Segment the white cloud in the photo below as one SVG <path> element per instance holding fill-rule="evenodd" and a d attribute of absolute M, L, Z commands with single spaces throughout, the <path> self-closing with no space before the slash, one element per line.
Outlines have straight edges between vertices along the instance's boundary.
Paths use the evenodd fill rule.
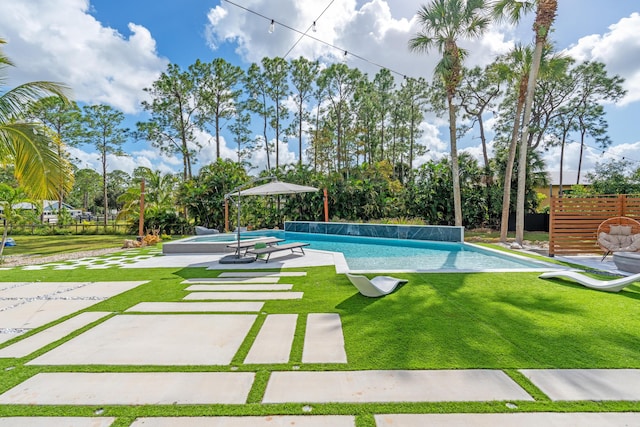
<path fill-rule="evenodd" d="M 415 16 L 418 6 L 382 0 L 359 2 L 348 0 L 332 4 L 317 22 L 317 31 L 307 33 L 317 40 L 304 36 L 287 58 L 302 56 L 313 59 L 341 60 L 347 50 L 347 65 L 359 68 L 373 77 L 383 66 L 402 75 L 430 78 L 440 55 L 436 51 L 428 53 L 411 53 L 407 42 L 420 30 Z M 278 25 L 272 34 L 268 34 L 269 21 L 230 4 L 225 3 L 210 10 L 206 32 L 210 47 L 216 51 L 224 42 L 237 43 L 236 52 L 247 62 L 258 62 L 265 56 L 283 56 L 296 42 L 301 35 Z M 300 31 L 305 31 L 320 14 L 325 6 L 315 1 L 277 0 L 254 0 L 242 3 L 246 8 L 269 17 Z M 461 45 L 473 52 L 468 61 L 469 66 L 485 64 L 511 47 L 513 42 L 504 40 L 504 32 L 490 29 L 484 38 L 474 41 L 462 41 Z"/>
<path fill-rule="evenodd" d="M 603 35 L 595 34 L 583 37 L 574 45 L 567 49 L 567 53 L 579 61 L 593 60 L 605 63 L 610 74 L 618 74 L 626 80 L 624 85 L 628 92 L 627 96 L 619 102 L 621 106 L 640 100 L 640 40 L 637 35 L 640 24 L 640 13 L 633 13 L 628 17 L 622 18 L 618 23 L 609 26 L 609 31 Z"/>
<path fill-rule="evenodd" d="M 17 66 L 11 73 L 11 83 L 15 85 L 29 81 L 45 80 L 62 82 L 72 87 L 74 98 L 78 101 L 88 103 L 106 103 L 127 113 L 138 112 L 140 100 L 144 97 L 143 88 L 149 86 L 166 67 L 168 60 L 157 55 L 155 41 L 147 29 L 133 23 L 129 24 L 130 33 L 127 37 L 108 27 L 104 26 L 89 14 L 89 2 L 85 0 L 31 0 L 27 1 L 5 1 L 0 4 L 0 24 L 2 35 L 8 42 L 4 50 Z"/>

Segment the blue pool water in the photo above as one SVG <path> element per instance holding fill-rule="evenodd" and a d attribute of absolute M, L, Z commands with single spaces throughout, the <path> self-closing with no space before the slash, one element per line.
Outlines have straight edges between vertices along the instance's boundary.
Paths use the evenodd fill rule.
<path fill-rule="evenodd" d="M 277 231 L 254 231 L 240 234 L 247 237 L 268 236 L 283 238 L 288 242 L 302 242 L 309 243 L 311 249 L 343 253 L 350 270 L 381 271 L 403 270 L 418 271 L 442 270 L 457 271 L 511 270 L 529 270 L 549 267 L 543 263 L 513 256 L 467 244 L 459 243 L 349 236 Z"/>

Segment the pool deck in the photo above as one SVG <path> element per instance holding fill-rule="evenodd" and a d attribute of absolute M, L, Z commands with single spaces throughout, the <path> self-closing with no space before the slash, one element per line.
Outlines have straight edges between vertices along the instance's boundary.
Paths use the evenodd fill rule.
<path fill-rule="evenodd" d="M 228 254 L 170 254 L 142 259 L 134 263 L 123 265 L 123 268 L 159 268 L 164 267 L 175 268 L 186 267 L 205 268 L 209 270 L 242 270 L 265 269 L 280 269 L 299 268 L 334 265 L 338 274 L 343 274 L 350 271 L 345 258 L 341 253 L 316 250 L 312 249 L 305 249 L 305 255 L 293 254 L 286 252 L 274 254 L 268 263 L 230 264 L 222 264 L 218 261 Z M 583 266 L 586 270 L 598 270 L 612 274 L 625 276 L 631 274 L 617 269 L 610 256 L 602 262 L 600 256 L 568 256 L 564 257 L 555 257 L 555 260 L 566 262 Z M 561 267 L 556 267 L 550 264 L 548 268 L 532 269 L 524 269 L 520 271 L 547 271 L 555 269 L 565 269 Z M 412 272 L 429 273 L 456 272 L 447 270 L 422 270 L 417 268 Z M 504 272 L 504 270 L 486 270 L 483 272 Z M 517 270 L 509 270 L 513 273 Z M 386 271 L 390 273 L 395 271 Z"/>

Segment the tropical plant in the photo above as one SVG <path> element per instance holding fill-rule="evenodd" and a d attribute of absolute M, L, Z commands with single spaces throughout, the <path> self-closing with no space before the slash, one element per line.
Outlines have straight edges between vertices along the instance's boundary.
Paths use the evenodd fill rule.
<path fill-rule="evenodd" d="M 7 68 L 14 65 L 0 49 L 0 164 L 3 168 L 11 166 L 15 177 L 26 193 L 35 199 L 55 198 L 62 182 L 65 192 L 70 189 L 73 183 L 70 163 L 66 159 L 58 155 L 58 148 L 63 142 L 43 123 L 29 120 L 27 114 L 32 103 L 49 96 L 55 96 L 68 103 L 68 88 L 60 83 L 42 81 L 26 83 L 5 91 L 2 89 L 6 82 Z M 0 39 L 0 46 L 6 43 L 3 39 Z"/>
<path fill-rule="evenodd" d="M 524 221 L 527 171 L 526 170 L 529 139 L 529 129 L 535 89 L 544 49 L 547 44 L 552 25 L 555 19 L 557 10 L 557 0 L 534 0 L 525 2 L 520 0 L 498 0 L 494 3 L 493 14 L 498 19 L 505 19 L 513 23 L 519 22 L 523 15 L 536 8 L 536 15 L 533 26 L 535 37 L 535 46 L 528 78 L 524 109 L 523 126 L 520 138 L 519 150 L 518 187 L 516 209 L 516 242 L 521 245 L 524 238 Z"/>
<path fill-rule="evenodd" d="M 415 37 L 409 40 L 409 48 L 413 51 L 423 52 L 435 48 L 442 54 L 442 58 L 437 65 L 435 73 L 443 82 L 445 87 L 449 114 L 449 129 L 453 191 L 455 225 L 462 226 L 462 211 L 458 165 L 456 117 L 456 109 L 454 98 L 462 76 L 462 62 L 467 53 L 464 49 L 460 48 L 457 43 L 460 38 L 475 38 L 480 36 L 488 26 L 489 20 L 484 14 L 485 0 L 435 0 L 428 5 L 423 5 L 417 14 L 418 22 L 423 28 Z"/>

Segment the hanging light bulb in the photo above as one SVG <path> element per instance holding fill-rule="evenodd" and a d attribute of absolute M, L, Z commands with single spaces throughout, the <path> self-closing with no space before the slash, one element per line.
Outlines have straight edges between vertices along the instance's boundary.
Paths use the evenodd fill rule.
<path fill-rule="evenodd" d="M 269 33 L 273 33 L 275 29 L 275 22 L 272 18 L 269 28 Z"/>
<path fill-rule="evenodd" d="M 313 21 L 312 27 L 312 31 L 314 32 L 318 32 L 317 31 L 316 21 Z"/>

